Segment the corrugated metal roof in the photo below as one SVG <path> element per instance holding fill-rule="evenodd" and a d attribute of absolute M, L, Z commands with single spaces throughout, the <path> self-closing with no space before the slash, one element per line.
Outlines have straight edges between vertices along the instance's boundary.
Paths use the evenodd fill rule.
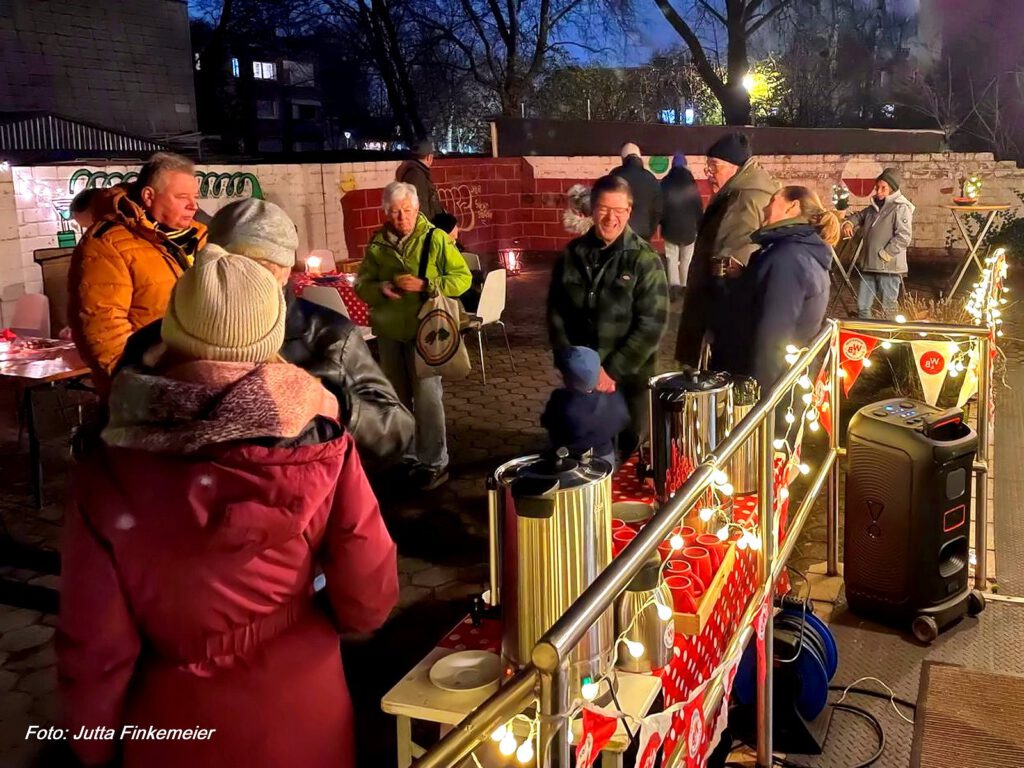
<path fill-rule="evenodd" d="M 60 157 L 85 153 L 94 156 L 138 156 L 168 149 L 167 145 L 94 124 L 51 113 L 41 112 L 0 112 L 0 154 L 52 154 Z"/>

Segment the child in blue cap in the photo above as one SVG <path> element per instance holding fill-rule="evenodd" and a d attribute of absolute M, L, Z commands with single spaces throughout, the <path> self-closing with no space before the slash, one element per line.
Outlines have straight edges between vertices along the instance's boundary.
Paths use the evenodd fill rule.
<path fill-rule="evenodd" d="M 548 432 L 553 448 L 566 447 L 576 459 L 590 450 L 595 457 L 603 459 L 615 466 L 614 438 L 631 423 L 626 401 L 620 392 L 605 393 L 596 391 L 601 365 L 600 357 L 595 350 L 580 346 L 572 346 L 555 351 L 555 363 L 563 377 L 564 387 L 553 391 L 541 419 L 541 424 Z"/>

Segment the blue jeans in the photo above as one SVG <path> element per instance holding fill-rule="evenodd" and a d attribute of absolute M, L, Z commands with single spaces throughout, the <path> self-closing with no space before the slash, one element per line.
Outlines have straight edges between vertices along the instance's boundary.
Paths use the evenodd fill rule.
<path fill-rule="evenodd" d="M 415 420 L 415 438 L 406 457 L 434 470 L 439 470 L 448 466 L 449 458 L 446 441 L 446 426 L 443 399 L 442 379 L 438 377 L 419 378 L 415 373 L 415 342 L 404 343 L 379 337 L 378 342 L 381 369 L 393 386 L 401 402 L 413 413 Z"/>
<path fill-rule="evenodd" d="M 858 314 L 861 319 L 872 319 L 872 308 L 876 298 L 880 298 L 882 305 L 883 317 L 890 320 L 894 318 L 897 308 L 897 301 L 902 280 L 901 274 L 862 272 L 858 293 Z"/>

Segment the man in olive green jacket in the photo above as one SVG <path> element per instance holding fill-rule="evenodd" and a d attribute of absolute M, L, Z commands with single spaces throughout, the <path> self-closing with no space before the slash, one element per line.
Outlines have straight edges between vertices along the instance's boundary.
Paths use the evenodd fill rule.
<path fill-rule="evenodd" d="M 412 464 L 412 478 L 427 491 L 437 487 L 448 479 L 448 457 L 441 377 L 418 378 L 415 363 L 415 338 L 424 294 L 457 297 L 470 287 L 472 279 L 468 266 L 451 239 L 436 230 L 419 211 L 419 201 L 415 186 L 402 182 L 393 182 L 385 188 L 383 205 L 388 221 L 371 239 L 358 273 L 356 292 L 371 307 L 371 324 L 378 339 L 381 367 L 404 405 L 415 414 L 416 437 L 408 459 Z M 426 246 L 427 252 L 425 279 L 420 278 L 420 262 Z"/>
<path fill-rule="evenodd" d="M 697 366 L 704 337 L 709 331 L 712 338 L 712 369 L 725 371 L 738 367 L 741 351 L 728 348 L 721 342 L 716 346 L 713 339 L 717 326 L 722 339 L 738 338 L 725 324 L 741 321 L 744 308 L 735 305 L 735 286 L 750 257 L 759 248 L 751 241 L 751 235 L 762 226 L 764 208 L 780 186 L 752 157 L 749 141 L 743 133 L 723 135 L 708 151 L 706 173 L 714 194 L 704 212 L 687 281 L 687 293 L 677 341 L 676 359 L 686 365 Z"/>

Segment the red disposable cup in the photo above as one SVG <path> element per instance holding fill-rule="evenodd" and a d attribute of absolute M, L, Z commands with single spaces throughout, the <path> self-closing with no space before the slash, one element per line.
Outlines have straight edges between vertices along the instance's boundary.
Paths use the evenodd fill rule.
<path fill-rule="evenodd" d="M 669 575 L 681 575 L 692 576 L 693 572 L 691 564 L 687 561 L 681 558 L 674 558 L 669 560 L 666 566 L 666 573 Z"/>
<path fill-rule="evenodd" d="M 681 526 L 678 531 L 684 542 L 684 547 L 694 546 L 697 538 L 697 532 L 692 526 Z"/>
<path fill-rule="evenodd" d="M 710 553 L 714 573 L 720 568 L 726 551 L 727 541 L 723 541 L 715 534 L 700 534 L 696 540 L 696 546 L 703 547 Z"/>
<path fill-rule="evenodd" d="M 683 613 L 695 613 L 697 609 L 697 604 L 693 581 L 689 576 L 683 575 L 673 575 L 666 578 L 666 583 L 672 595 L 674 608 L 676 612 Z"/>
<path fill-rule="evenodd" d="M 686 547 L 682 552 L 683 558 L 690 562 L 693 571 L 705 587 L 710 584 L 714 573 L 710 554 L 706 548 L 700 546 Z"/>
<path fill-rule="evenodd" d="M 694 587 L 695 599 L 699 603 L 706 590 L 705 585 L 696 574 L 691 572 L 689 575 Z"/>
<path fill-rule="evenodd" d="M 662 562 L 664 562 L 671 559 L 672 553 L 671 544 L 667 541 L 663 541 L 658 547 L 658 552 Z"/>
<path fill-rule="evenodd" d="M 612 546 L 613 556 L 617 556 L 637 535 L 636 531 L 627 526 L 612 532 Z"/>

